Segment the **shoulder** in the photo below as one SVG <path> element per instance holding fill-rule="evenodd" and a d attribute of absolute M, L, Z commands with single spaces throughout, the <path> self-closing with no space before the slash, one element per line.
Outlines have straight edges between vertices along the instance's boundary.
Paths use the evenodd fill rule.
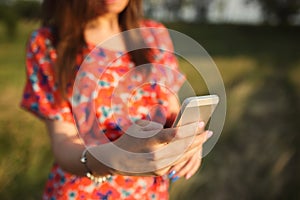
<path fill-rule="evenodd" d="M 54 42 L 53 32 L 51 28 L 47 27 L 42 27 L 33 31 L 29 37 L 27 45 L 30 50 L 34 53 L 38 51 L 45 50 L 53 48 L 53 40 Z"/>
<path fill-rule="evenodd" d="M 52 29 L 43 27 L 35 30 L 31 33 L 27 42 L 26 49 L 26 68 L 29 74 L 33 73 L 38 71 L 44 75 L 48 76 L 52 76 L 53 72 L 53 64 L 56 59 L 57 55 L 52 40 L 53 42 L 53 35 L 51 30 Z"/>
<path fill-rule="evenodd" d="M 140 22 L 140 26 L 142 29 L 143 34 L 151 36 L 155 38 L 160 42 L 162 42 L 165 40 L 169 40 L 169 30 L 161 23 L 154 20 L 145 19 Z"/>
<path fill-rule="evenodd" d="M 154 28 L 164 28 L 164 29 L 166 28 L 165 25 L 164 25 L 160 22 L 150 19 L 143 19 L 142 21 L 141 19 L 140 25 L 141 23 L 141 27 Z"/>
<path fill-rule="evenodd" d="M 145 40 L 149 46 L 154 47 L 152 46 L 159 47 L 160 49 L 164 49 L 172 51 L 173 50 L 173 46 L 169 31 L 164 24 L 161 23 L 154 20 L 153 20 L 146 19 L 141 21 L 141 28 L 146 28 L 142 30 L 142 33 L 145 38 Z"/>

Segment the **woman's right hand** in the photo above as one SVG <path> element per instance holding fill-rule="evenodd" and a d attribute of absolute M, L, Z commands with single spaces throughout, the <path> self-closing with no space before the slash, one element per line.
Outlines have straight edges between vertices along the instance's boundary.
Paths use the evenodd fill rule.
<path fill-rule="evenodd" d="M 111 168 L 113 173 L 125 175 L 148 176 L 159 176 L 167 174 L 172 166 L 177 164 L 184 163 L 202 149 L 202 145 L 207 139 L 207 132 L 203 131 L 205 126 L 203 122 L 197 122 L 174 128 L 163 129 L 162 125 L 155 122 L 140 120 L 131 126 L 120 138 L 113 142 L 89 148 L 89 152 L 99 161 Z"/>

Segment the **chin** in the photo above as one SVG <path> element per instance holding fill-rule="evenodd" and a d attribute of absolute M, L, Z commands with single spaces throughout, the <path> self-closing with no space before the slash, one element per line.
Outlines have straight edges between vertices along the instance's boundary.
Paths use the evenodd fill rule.
<path fill-rule="evenodd" d="M 103 0 L 103 9 L 105 13 L 110 14 L 110 13 L 113 14 L 118 14 L 122 12 L 126 7 L 128 4 L 129 0 Z"/>

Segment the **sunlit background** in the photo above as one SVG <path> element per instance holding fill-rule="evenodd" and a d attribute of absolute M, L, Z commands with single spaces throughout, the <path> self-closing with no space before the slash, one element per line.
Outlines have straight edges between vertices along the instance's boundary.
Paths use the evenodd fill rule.
<path fill-rule="evenodd" d="M 188 181 L 181 179 L 171 185 L 171 200 L 194 199 L 300 199 L 299 151 L 300 141 L 300 8 L 300 0 L 144 0 L 144 10 L 146 16 L 163 22 L 169 28 L 185 33 L 200 43 L 209 53 L 218 67 L 224 80 L 228 99 L 228 109 L 224 129 L 220 138 L 214 149 L 203 160 L 202 167 L 196 175 Z M 53 161 L 48 138 L 43 125 L 39 120 L 19 108 L 25 77 L 24 56 L 25 45 L 30 32 L 38 27 L 39 1 L 0 0 L 0 88 L 2 92 L 0 100 L 0 199 L 40 199 L 49 170 Z M 194 68 L 181 59 L 180 67 L 197 93 L 200 95 L 208 93 L 200 77 L 194 76 Z"/>

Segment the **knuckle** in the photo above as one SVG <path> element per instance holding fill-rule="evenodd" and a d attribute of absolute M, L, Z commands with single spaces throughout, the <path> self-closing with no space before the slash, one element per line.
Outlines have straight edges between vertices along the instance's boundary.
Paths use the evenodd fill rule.
<path fill-rule="evenodd" d="M 204 142 L 206 139 L 206 135 L 204 134 L 199 134 L 201 135 L 197 135 L 195 141 L 196 139 L 196 142 L 200 143 L 204 143 Z"/>
<path fill-rule="evenodd" d="M 159 160 L 159 158 L 157 154 L 158 153 L 152 152 L 151 151 L 148 155 L 148 160 L 154 162 L 158 160 Z"/>
<path fill-rule="evenodd" d="M 148 148 L 147 146 L 143 148 L 141 152 L 142 153 L 148 154 L 147 155 L 147 157 L 151 157 L 153 153 L 153 148 L 149 147 Z"/>
<path fill-rule="evenodd" d="M 172 137 L 170 134 L 170 132 L 165 130 L 163 130 L 157 134 L 155 138 L 157 143 L 165 143 L 170 141 Z"/>

